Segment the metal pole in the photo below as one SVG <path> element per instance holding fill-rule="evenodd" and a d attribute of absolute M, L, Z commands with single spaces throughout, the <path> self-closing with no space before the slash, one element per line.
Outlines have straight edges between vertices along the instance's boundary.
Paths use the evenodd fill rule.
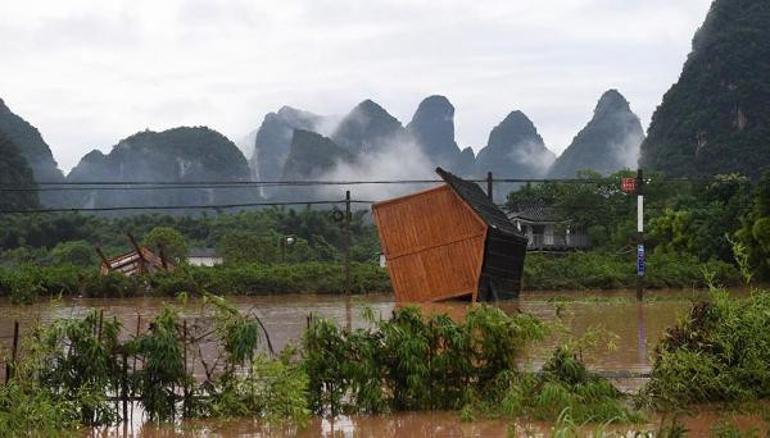
<path fill-rule="evenodd" d="M 487 171 L 487 193 L 488 199 L 492 202 L 494 202 L 493 189 L 493 175 L 491 171 Z"/>
<path fill-rule="evenodd" d="M 344 230 L 344 260 L 345 282 L 345 292 L 349 295 L 351 292 L 351 288 L 350 281 L 351 283 L 350 260 L 350 249 L 351 243 L 350 232 L 351 218 L 352 214 L 351 209 L 351 191 L 346 191 L 345 207 Z"/>
<path fill-rule="evenodd" d="M 636 294 L 639 301 L 643 300 L 644 289 L 645 261 L 644 228 L 644 186 L 643 173 L 642 169 L 638 169 L 636 185 L 637 193 L 637 267 Z"/>

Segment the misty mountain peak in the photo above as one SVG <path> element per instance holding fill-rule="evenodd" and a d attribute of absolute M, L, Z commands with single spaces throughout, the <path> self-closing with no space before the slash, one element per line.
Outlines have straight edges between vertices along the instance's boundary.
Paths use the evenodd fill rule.
<path fill-rule="evenodd" d="M 555 158 L 553 153 L 545 147 L 544 142 L 533 123 L 523 112 L 516 110 L 508 114 L 505 119 L 492 130 L 486 147 L 479 151 L 476 163 L 476 175 L 483 176 L 489 171 L 502 176 L 515 177 L 542 177 Z"/>
<path fill-rule="evenodd" d="M 375 116 L 378 115 L 389 115 L 385 109 L 374 101 L 370 99 L 366 99 L 355 106 L 352 112 L 367 114 Z"/>
<path fill-rule="evenodd" d="M 0 114 L 6 113 L 10 113 L 10 109 L 6 106 L 4 101 L 1 97 L 0 99 Z"/>
<path fill-rule="evenodd" d="M 426 118 L 431 119 L 446 120 L 450 120 L 454 117 L 455 108 L 445 96 L 439 95 L 432 95 L 422 100 L 418 107 L 418 108 L 413 117 L 412 122 L 413 124 L 417 120 Z"/>
<path fill-rule="evenodd" d="M 515 110 L 508 114 L 504 120 L 492 130 L 489 137 L 488 146 L 497 147 L 504 147 L 525 140 L 533 140 L 538 143 L 544 143 L 532 121 L 520 110 Z"/>
<path fill-rule="evenodd" d="M 276 112 L 270 112 L 265 117 L 255 136 L 254 149 L 250 165 L 255 179 L 268 181 L 280 179 L 283 174 L 283 169 L 290 151 L 294 129 L 313 130 L 320 124 L 322 117 L 310 112 L 302 110 L 289 106 L 283 106 Z"/>
<path fill-rule="evenodd" d="M 639 154 L 639 148 L 644 138 L 644 132 L 639 119 L 631 110 L 629 102 L 614 88 L 602 94 L 597 104 L 592 118 L 573 140 L 554 164 L 549 173 L 553 177 L 574 178 L 579 170 L 590 169 L 606 175 L 625 168 L 636 168 Z"/>
<path fill-rule="evenodd" d="M 411 121 L 406 128 L 413 138 L 420 146 L 423 152 L 433 163 L 453 170 L 460 154 L 460 149 L 455 141 L 454 114 L 455 109 L 446 97 L 435 95 L 422 100 Z"/>
<path fill-rule="evenodd" d="M 631 112 L 630 104 L 624 96 L 616 89 L 610 89 L 601 96 L 594 111 L 594 117 L 602 117 L 607 115 L 616 114 L 619 112 Z"/>
<path fill-rule="evenodd" d="M 290 106 L 284 105 L 278 110 L 277 115 L 281 118 L 286 121 L 301 121 L 314 119 L 319 117 L 318 116 L 310 112 L 295 108 Z"/>
<path fill-rule="evenodd" d="M 355 153 L 364 152 L 381 148 L 387 143 L 398 139 L 404 132 L 404 128 L 400 122 L 374 101 L 367 99 L 358 104 L 342 120 L 332 135 L 332 140 L 337 144 Z"/>

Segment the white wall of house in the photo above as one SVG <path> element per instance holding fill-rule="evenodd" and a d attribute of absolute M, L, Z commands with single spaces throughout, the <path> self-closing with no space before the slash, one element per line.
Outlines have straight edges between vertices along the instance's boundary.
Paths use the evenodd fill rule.
<path fill-rule="evenodd" d="M 187 261 L 190 265 L 195 266 L 207 266 L 209 267 L 217 265 L 222 264 L 223 261 L 221 257 L 207 256 L 190 256 Z"/>

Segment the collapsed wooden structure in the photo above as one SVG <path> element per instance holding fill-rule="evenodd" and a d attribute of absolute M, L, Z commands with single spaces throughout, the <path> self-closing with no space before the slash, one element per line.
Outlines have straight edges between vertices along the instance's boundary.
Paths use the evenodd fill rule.
<path fill-rule="evenodd" d="M 373 211 L 396 299 L 400 302 L 425 302 L 452 299 L 468 299 L 474 301 L 491 301 L 516 298 L 520 291 L 527 240 L 476 183 L 466 181 L 438 167 L 436 171 L 446 183 L 434 188 L 374 204 Z"/>
<path fill-rule="evenodd" d="M 113 272 L 120 273 L 127 276 L 162 271 L 171 271 L 176 268 L 176 264 L 165 256 L 163 248 L 161 247 L 158 256 L 145 246 L 139 245 L 131 234 L 128 234 L 128 239 L 134 249 L 131 251 L 111 258 L 107 258 L 98 246 L 96 250 L 102 261 L 100 268 L 100 275 L 105 276 Z"/>

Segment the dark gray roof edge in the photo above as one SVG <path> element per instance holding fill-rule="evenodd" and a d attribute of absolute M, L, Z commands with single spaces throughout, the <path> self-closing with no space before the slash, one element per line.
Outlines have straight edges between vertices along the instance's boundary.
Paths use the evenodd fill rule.
<path fill-rule="evenodd" d="M 490 200 L 487 195 L 476 183 L 465 180 L 437 166 L 436 172 L 466 204 L 470 206 L 488 226 L 500 232 L 521 238 L 526 239 L 523 235 L 509 219 L 503 211 Z"/>

